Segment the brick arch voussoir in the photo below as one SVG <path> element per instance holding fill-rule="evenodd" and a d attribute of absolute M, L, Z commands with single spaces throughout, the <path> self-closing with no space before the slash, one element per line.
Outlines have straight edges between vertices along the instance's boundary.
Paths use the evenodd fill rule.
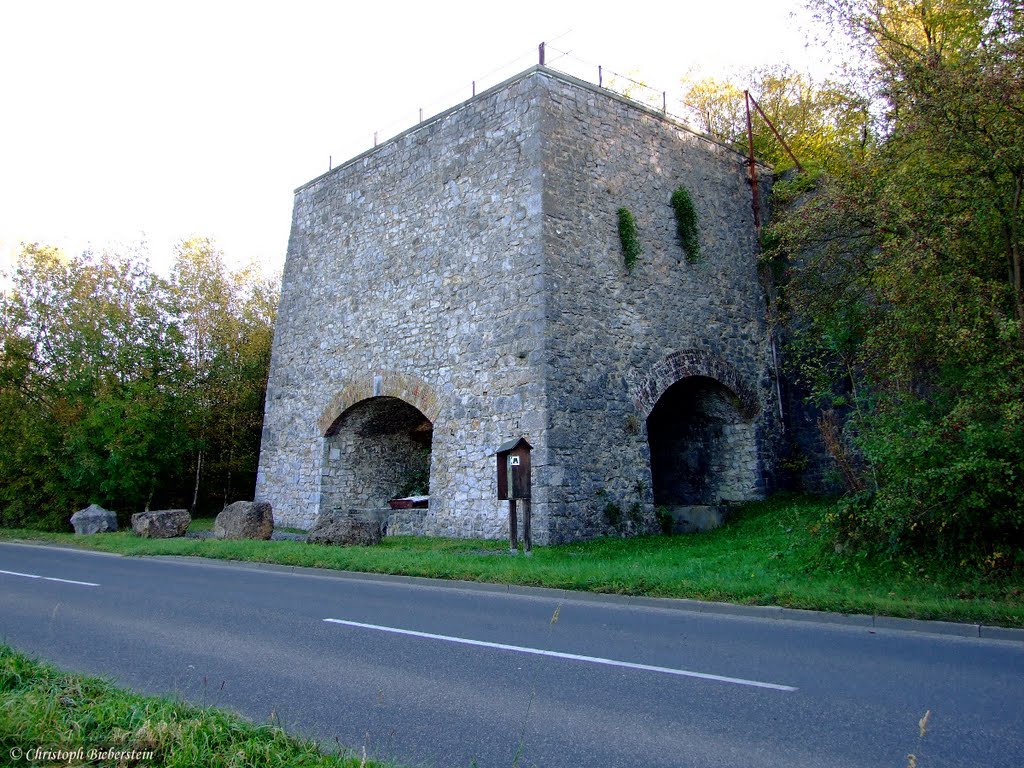
<path fill-rule="evenodd" d="M 634 399 L 636 406 L 646 420 L 657 402 L 669 387 L 688 377 L 699 376 L 714 379 L 727 388 L 736 396 L 741 414 L 745 419 L 753 419 L 760 411 L 761 406 L 755 390 L 749 386 L 735 368 L 716 355 L 702 350 L 691 349 L 673 353 L 654 366 L 648 374 L 637 386 L 634 392 Z"/>
<path fill-rule="evenodd" d="M 441 410 L 441 402 L 432 387 L 416 375 L 407 373 L 388 371 L 377 371 L 368 373 L 348 383 L 332 398 L 318 420 L 318 427 L 321 435 L 328 435 L 340 416 L 357 403 L 375 397 L 394 397 L 402 400 L 417 408 L 432 423 L 436 422 Z"/>

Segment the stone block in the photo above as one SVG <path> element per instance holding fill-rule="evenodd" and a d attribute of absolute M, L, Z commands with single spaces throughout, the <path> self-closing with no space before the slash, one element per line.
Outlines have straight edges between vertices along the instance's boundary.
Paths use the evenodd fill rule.
<path fill-rule="evenodd" d="M 357 510 L 335 510 L 322 512 L 308 535 L 307 543 L 347 546 L 357 545 L 368 546 L 381 543 L 383 536 L 382 524 L 378 518 L 361 516 Z"/>
<path fill-rule="evenodd" d="M 227 506 L 217 515 L 214 526 L 214 536 L 219 539 L 246 539 L 269 540 L 273 533 L 274 521 L 271 504 L 267 502 L 238 501 Z"/>
<path fill-rule="evenodd" d="M 388 515 L 384 533 L 388 536 L 406 536 L 425 535 L 428 509 L 410 509 L 408 510 L 395 511 Z"/>
<path fill-rule="evenodd" d="M 192 519 L 187 509 L 171 509 L 145 512 L 133 514 L 131 520 L 132 529 L 137 535 L 147 538 L 171 538 L 184 536 Z"/>
<path fill-rule="evenodd" d="M 116 513 L 105 509 L 93 503 L 88 507 L 74 513 L 70 519 L 76 535 L 90 535 L 105 532 L 116 532 L 118 528 Z"/>
<path fill-rule="evenodd" d="M 690 533 L 709 530 L 719 527 L 726 520 L 726 514 L 722 507 L 707 505 L 694 505 L 690 506 L 675 506 L 667 508 L 673 519 L 672 533 Z"/>

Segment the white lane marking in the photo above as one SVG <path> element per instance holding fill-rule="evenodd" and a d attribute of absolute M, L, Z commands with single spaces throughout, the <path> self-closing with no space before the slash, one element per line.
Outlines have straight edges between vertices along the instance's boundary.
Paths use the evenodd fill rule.
<path fill-rule="evenodd" d="M 56 582 L 76 585 L 96 587 L 101 585 L 96 583 L 63 579 L 59 578 L 2 570 L 0 570 L 0 574 L 3 574 L 22 577 Z"/>
<path fill-rule="evenodd" d="M 759 688 L 791 692 L 799 690 L 795 687 L 772 683 L 657 666 L 561 652 L 470 639 L 403 629 L 325 617 L 324 622 L 403 635 L 450 642 L 467 645 L 585 662 L 595 664 L 641 670 Z"/>

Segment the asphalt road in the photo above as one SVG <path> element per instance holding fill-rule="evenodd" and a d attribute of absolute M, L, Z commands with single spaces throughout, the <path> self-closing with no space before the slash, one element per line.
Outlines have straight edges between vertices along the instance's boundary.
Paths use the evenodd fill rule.
<path fill-rule="evenodd" d="M 712 615 L 610 602 L 448 587 L 181 559 L 137 559 L 35 546 L 0 544 L 0 640 L 71 670 L 108 676 L 142 692 L 176 694 L 192 702 L 225 706 L 260 722 L 275 714 L 288 730 L 417 766 L 455 767 L 714 766 L 904 766 L 913 752 L 922 766 L 1024 766 L 1024 643 L 813 623 Z M 930 710 L 927 734 L 921 740 L 917 721 Z"/>

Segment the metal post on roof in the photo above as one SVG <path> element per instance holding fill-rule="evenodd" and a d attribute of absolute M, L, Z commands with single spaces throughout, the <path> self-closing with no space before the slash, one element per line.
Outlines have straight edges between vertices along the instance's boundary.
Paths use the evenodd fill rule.
<path fill-rule="evenodd" d="M 539 45 L 539 65 L 544 67 L 545 63 L 545 43 L 541 42 Z"/>
<path fill-rule="evenodd" d="M 663 91 L 663 114 L 667 114 L 667 92 Z"/>
<path fill-rule="evenodd" d="M 598 70 L 599 78 L 598 76 L 599 83 L 599 87 L 603 87 L 603 77 L 602 66 L 598 64 Z"/>
<path fill-rule="evenodd" d="M 752 123 L 751 117 L 750 106 L 751 98 L 748 90 L 744 90 L 748 140 L 748 164 L 749 180 L 752 190 L 752 202 L 755 230 L 759 238 L 761 229 L 759 194 L 759 190 L 756 169 L 756 162 L 754 154 Z"/>
<path fill-rule="evenodd" d="M 472 96 L 474 96 L 475 98 L 476 92 L 476 85 L 475 81 L 472 81 Z"/>
<path fill-rule="evenodd" d="M 748 102 L 747 110 L 749 115 L 749 104 L 752 103 L 756 110 L 762 117 L 774 135 L 782 145 L 790 157 L 793 161 L 798 172 L 803 172 L 802 166 L 793 151 L 760 106 L 756 99 L 749 95 L 749 91 L 745 91 Z"/>

